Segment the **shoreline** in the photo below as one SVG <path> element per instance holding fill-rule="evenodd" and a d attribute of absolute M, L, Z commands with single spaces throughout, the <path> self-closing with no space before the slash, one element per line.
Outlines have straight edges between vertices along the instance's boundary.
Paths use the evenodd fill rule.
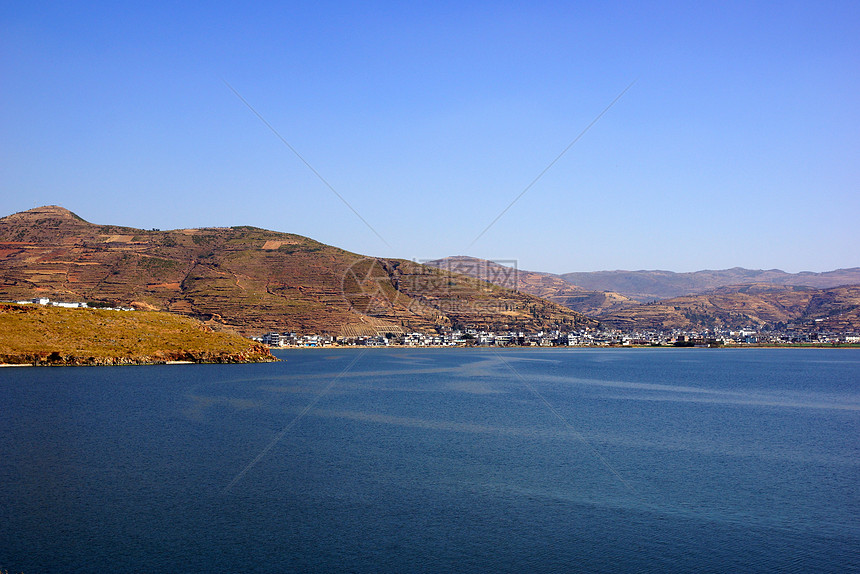
<path fill-rule="evenodd" d="M 241 354 L 227 354 L 211 356 L 203 356 L 198 359 L 181 358 L 173 359 L 163 359 L 146 356 L 134 357 L 104 357 L 100 358 L 88 357 L 84 359 L 74 356 L 63 356 L 50 359 L 45 356 L 40 356 L 34 361 L 31 354 L 25 361 L 0 363 L 0 368 L 7 367 L 94 367 L 176 365 L 211 364 L 244 364 L 280 362 L 269 350 L 266 355 L 260 354 L 245 355 Z M 4 356 L 8 359 L 9 355 Z"/>
<path fill-rule="evenodd" d="M 691 349 L 710 349 L 714 350 L 727 349 L 860 349 L 860 344 L 850 344 L 834 345 L 828 344 L 810 345 L 728 345 L 691 347 L 668 345 L 627 345 L 553 346 L 497 346 L 491 345 L 477 346 L 465 346 L 461 345 L 445 346 L 377 345 L 366 346 L 358 345 L 299 346 L 270 347 L 271 351 L 283 351 L 351 349 L 363 349 L 367 350 L 386 349 L 402 349 L 429 350 L 434 349 L 495 350 L 585 350 L 602 349 L 621 350 L 654 349 L 676 350 Z"/>
<path fill-rule="evenodd" d="M 298 352 L 303 351 L 362 350 L 438 350 L 446 349 L 467 351 L 474 350 L 493 350 L 504 351 L 523 350 L 536 351 L 561 350 L 574 352 L 580 350 L 637 350 L 650 349 L 673 350 L 706 349 L 717 350 L 734 349 L 738 350 L 747 349 L 791 350 L 804 349 L 860 349 L 860 343 L 849 345 L 754 345 L 707 347 L 641 346 L 560 346 L 551 347 L 513 346 L 502 347 L 490 346 L 415 346 L 399 345 L 377 346 L 331 346 L 309 347 L 296 346 L 290 347 L 272 347 L 270 351 Z M 256 364 L 277 362 L 281 360 L 272 354 L 274 360 L 268 359 L 259 360 L 237 359 L 228 357 L 197 361 L 191 360 L 136 360 L 130 357 L 118 357 L 108 362 L 82 363 L 60 361 L 52 362 L 38 361 L 40 362 L 0 363 L 0 368 L 27 367 L 96 367 L 180 365 L 205 365 Z"/>
<path fill-rule="evenodd" d="M 110 364 L 88 364 L 40 363 L 36 364 L 30 363 L 0 363 L 0 368 L 33 367 L 46 367 L 50 368 L 63 367 L 117 367 L 132 366 L 197 365 L 230 365 L 253 364 L 262 364 L 278 362 L 281 360 L 276 358 L 275 360 L 255 361 L 172 361 L 150 362 L 130 362 Z"/>

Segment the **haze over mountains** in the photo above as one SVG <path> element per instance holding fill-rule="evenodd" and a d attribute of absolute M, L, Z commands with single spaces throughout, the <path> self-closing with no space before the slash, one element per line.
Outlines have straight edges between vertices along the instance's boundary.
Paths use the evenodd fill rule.
<path fill-rule="evenodd" d="M 706 270 L 684 273 L 676 273 L 662 270 L 575 272 L 560 274 L 561 279 L 587 289 L 615 291 L 638 301 L 643 302 L 699 293 L 721 287 L 732 285 L 765 284 L 810 287 L 822 289 L 851 284 L 860 284 L 860 268 L 851 268 L 819 273 L 811 272 L 787 273 L 778 269 L 764 270 L 753 270 L 737 267 L 723 270 Z"/>

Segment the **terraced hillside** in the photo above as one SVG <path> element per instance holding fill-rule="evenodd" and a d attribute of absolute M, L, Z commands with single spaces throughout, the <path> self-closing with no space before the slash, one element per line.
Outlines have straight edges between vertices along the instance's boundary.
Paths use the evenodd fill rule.
<path fill-rule="evenodd" d="M 642 303 L 612 291 L 591 291 L 571 284 L 555 274 L 518 270 L 486 260 L 463 256 L 456 256 L 433 261 L 428 264 L 497 282 L 547 299 L 598 319 L 605 324 L 627 331 L 656 330 L 693 330 L 722 328 L 791 329 L 808 332 L 824 331 L 860 334 L 860 285 L 848 285 L 821 289 L 813 287 L 763 283 L 724 286 L 699 293 Z M 740 279 L 767 277 L 781 282 L 792 281 L 833 282 L 855 278 L 855 270 L 848 269 L 825 273 L 787 274 L 780 272 L 755 272 L 738 268 L 722 272 L 701 272 L 690 274 L 669 274 L 677 285 L 665 285 L 660 288 L 681 288 L 680 281 L 688 281 L 690 289 L 709 281 L 719 282 L 731 277 Z M 643 273 L 656 286 L 662 272 Z M 691 277 L 700 283 L 693 285 Z"/>
<path fill-rule="evenodd" d="M 513 265 L 505 265 L 492 261 L 466 256 L 453 256 L 424 263 L 437 268 L 457 272 L 540 297 L 589 316 L 594 317 L 638 303 L 616 292 L 588 290 L 570 283 L 555 274 L 516 269 Z"/>
<path fill-rule="evenodd" d="M 227 328 L 249 336 L 273 329 L 337 334 L 343 331 L 369 333 L 404 330 L 427 331 L 451 325 L 534 330 L 561 327 L 594 327 L 597 322 L 559 305 L 475 279 L 402 260 L 364 257 L 297 235 L 244 226 L 163 231 L 91 224 L 60 206 L 47 206 L 0 218 L 0 301 L 44 296 L 55 300 L 104 302 L 189 315 L 205 321 L 216 328 Z"/>

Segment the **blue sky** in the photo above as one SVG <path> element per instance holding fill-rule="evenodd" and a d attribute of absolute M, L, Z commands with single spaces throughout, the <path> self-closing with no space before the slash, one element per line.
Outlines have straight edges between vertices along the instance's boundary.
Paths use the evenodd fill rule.
<path fill-rule="evenodd" d="M 860 187 L 860 3 L 854 2 L 544 2 L 530 3 L 258 2 L 251 6 L 229 3 L 31 3 L 0 6 L 0 215 L 59 203 L 92 222 L 156 228 L 250 225 L 305 235 L 355 252 L 420 260 L 458 254 L 517 261 L 520 268 L 561 273 L 606 269 L 663 269 L 685 271 L 739 267 L 821 271 L 859 265 Z M 478 241 L 474 239 L 626 86 L 635 83 Z M 224 83 L 228 83 L 373 227 L 374 234 Z"/>

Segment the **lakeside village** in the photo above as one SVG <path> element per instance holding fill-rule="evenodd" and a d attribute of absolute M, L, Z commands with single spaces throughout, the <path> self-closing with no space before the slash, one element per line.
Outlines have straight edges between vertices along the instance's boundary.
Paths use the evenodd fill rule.
<path fill-rule="evenodd" d="M 609 347 L 660 346 L 693 347 L 797 345 L 860 345 L 860 335 L 831 332 L 760 331 L 754 329 L 701 331 L 639 332 L 625 333 L 616 329 L 594 330 L 585 329 L 573 332 L 552 331 L 532 333 L 520 331 L 494 332 L 469 328 L 444 330 L 438 333 L 400 332 L 379 333 L 374 336 L 336 336 L 328 334 L 298 334 L 294 332 L 271 332 L 251 339 L 269 346 L 279 348 L 302 348 L 348 346 L 385 347 L 491 347 Z M 120 311 L 134 311 L 134 307 L 113 307 L 89 304 L 85 302 L 64 302 L 52 301 L 48 298 L 35 298 L 11 303 L 74 308 L 95 308 Z"/>
<path fill-rule="evenodd" d="M 797 333 L 768 331 L 764 332 L 751 329 L 732 331 L 686 331 L 626 333 L 616 330 L 584 330 L 573 332 L 554 331 L 531 333 L 512 331 L 501 333 L 465 328 L 460 330 L 449 330 L 434 334 L 420 333 L 381 333 L 375 336 L 340 336 L 308 334 L 299 335 L 294 332 L 271 332 L 253 339 L 271 347 L 293 348 L 351 346 L 386 347 L 391 346 L 424 347 L 621 347 L 648 346 L 703 347 L 737 346 L 806 345 L 860 345 L 860 335 L 849 335 L 834 333 Z"/>

